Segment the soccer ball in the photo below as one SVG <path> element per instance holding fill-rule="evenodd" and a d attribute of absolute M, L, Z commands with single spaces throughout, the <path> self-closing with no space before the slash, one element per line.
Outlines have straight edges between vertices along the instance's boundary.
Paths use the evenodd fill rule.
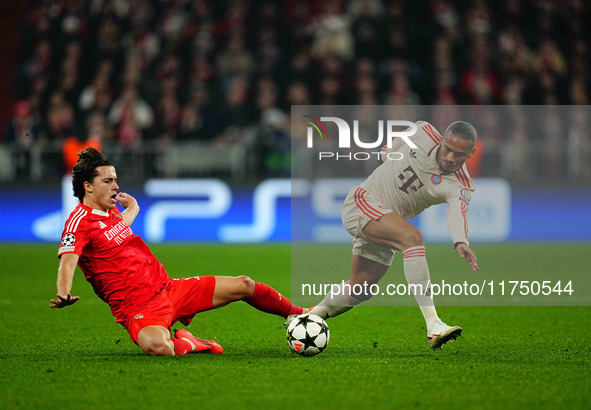
<path fill-rule="evenodd" d="M 327 324 L 322 318 L 316 315 L 307 313 L 295 317 L 290 323 L 287 329 L 287 342 L 292 351 L 302 356 L 313 356 L 318 354 L 324 350 L 329 342 L 330 332 Z"/>

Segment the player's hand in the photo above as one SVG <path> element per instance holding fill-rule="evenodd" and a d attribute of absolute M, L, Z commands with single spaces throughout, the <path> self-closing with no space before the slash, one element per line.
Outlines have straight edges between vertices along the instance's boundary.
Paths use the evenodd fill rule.
<path fill-rule="evenodd" d="M 458 252 L 459 256 L 466 260 L 468 262 L 469 262 L 474 272 L 478 271 L 480 269 L 479 268 L 477 264 L 477 258 L 473 250 L 470 249 L 469 246 L 463 243 L 460 243 L 456 248 L 457 253 Z"/>
<path fill-rule="evenodd" d="M 115 199 L 126 209 L 137 205 L 137 203 L 136 199 L 132 196 L 126 193 L 121 192 L 117 194 Z"/>
<path fill-rule="evenodd" d="M 57 294 L 57 300 L 51 299 L 50 309 L 51 308 L 62 308 L 66 306 L 71 305 L 78 301 L 79 300 L 79 296 L 73 296 L 69 293 L 65 295 L 63 295 Z"/>

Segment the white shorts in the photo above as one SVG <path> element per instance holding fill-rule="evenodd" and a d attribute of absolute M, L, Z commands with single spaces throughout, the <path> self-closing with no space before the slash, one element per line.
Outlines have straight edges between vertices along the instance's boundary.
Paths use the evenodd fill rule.
<path fill-rule="evenodd" d="M 372 197 L 371 193 L 360 187 L 354 187 L 349 192 L 344 202 L 342 214 L 342 222 L 347 231 L 353 236 L 353 255 L 359 255 L 371 260 L 387 266 L 392 264 L 395 252 L 393 249 L 378 245 L 370 241 L 362 231 L 368 223 L 373 220 L 379 220 L 383 215 L 394 212 L 393 210 L 385 207 Z"/>

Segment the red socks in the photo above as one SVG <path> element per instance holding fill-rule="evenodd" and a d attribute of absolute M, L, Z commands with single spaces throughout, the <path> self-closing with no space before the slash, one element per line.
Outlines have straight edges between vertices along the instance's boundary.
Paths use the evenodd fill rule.
<path fill-rule="evenodd" d="M 255 289 L 253 295 L 245 301 L 252 306 L 264 312 L 274 314 L 282 317 L 286 317 L 293 314 L 299 314 L 303 313 L 303 308 L 292 304 L 289 300 L 267 285 L 261 283 L 255 282 Z M 184 355 L 193 352 L 201 352 L 208 351 L 212 353 L 222 353 L 223 349 L 215 341 L 197 338 L 184 329 L 178 329 L 175 334 L 175 337 L 170 338 L 174 345 L 174 355 Z"/>
<path fill-rule="evenodd" d="M 255 289 L 252 297 L 244 300 L 252 306 L 264 312 L 274 314 L 282 317 L 286 317 L 293 314 L 300 314 L 304 311 L 302 308 L 292 304 L 288 299 L 280 294 L 275 290 L 267 285 L 262 283 L 255 282 Z"/>
<path fill-rule="evenodd" d="M 176 338 L 171 338 L 172 343 L 173 341 L 174 347 L 174 354 L 175 356 L 188 354 L 188 353 L 192 352 L 193 347 L 191 343 L 185 340 Z"/>

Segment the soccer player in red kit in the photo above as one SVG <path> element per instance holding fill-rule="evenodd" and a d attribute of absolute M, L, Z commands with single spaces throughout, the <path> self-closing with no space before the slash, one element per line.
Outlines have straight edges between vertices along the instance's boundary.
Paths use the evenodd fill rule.
<path fill-rule="evenodd" d="M 169 277 L 164 267 L 156 258 L 141 238 L 133 233 L 131 226 L 140 209 L 136 200 L 130 195 L 119 191 L 115 167 L 107 157 L 93 148 L 87 148 L 78 154 L 79 158 L 73 169 L 73 191 L 80 202 L 66 221 L 58 254 L 60 261 L 57 277 L 57 298 L 51 301 L 50 308 L 61 308 L 72 304 L 79 300 L 79 296 L 71 296 L 72 281 L 77 264 L 98 296 L 110 306 L 113 316 L 125 327 L 133 341 L 147 354 L 171 356 L 204 351 L 222 353 L 222 348 L 216 342 L 197 338 L 185 329 L 178 329 L 171 338 L 171 325 L 178 321 L 187 326 L 197 312 L 224 306 L 235 301 L 242 300 L 262 311 L 284 317 L 303 313 L 304 309 L 295 305 L 269 286 L 254 281 L 246 276 L 231 277 L 225 276 L 205 276 L 175 279 Z M 125 209 L 121 213 L 116 206 L 117 202 Z"/>

